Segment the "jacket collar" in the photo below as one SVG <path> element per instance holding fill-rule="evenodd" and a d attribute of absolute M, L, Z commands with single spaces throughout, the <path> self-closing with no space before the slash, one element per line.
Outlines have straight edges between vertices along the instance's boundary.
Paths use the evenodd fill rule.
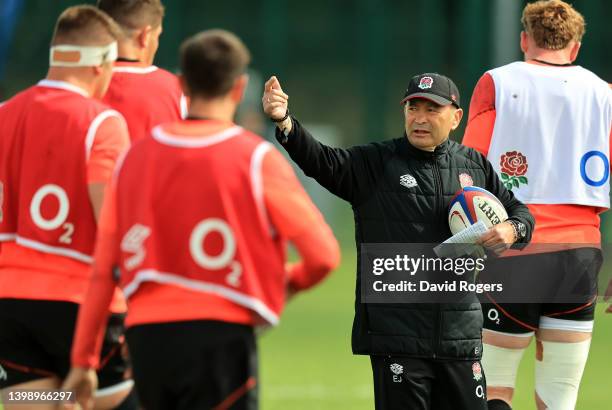
<path fill-rule="evenodd" d="M 442 156 L 448 152 L 449 143 L 449 139 L 446 140 L 441 144 L 436 147 L 434 151 L 427 151 L 421 150 L 413 146 L 409 141 L 405 133 L 402 139 L 402 147 L 404 152 L 409 156 L 424 159 L 434 159 L 438 158 Z"/>

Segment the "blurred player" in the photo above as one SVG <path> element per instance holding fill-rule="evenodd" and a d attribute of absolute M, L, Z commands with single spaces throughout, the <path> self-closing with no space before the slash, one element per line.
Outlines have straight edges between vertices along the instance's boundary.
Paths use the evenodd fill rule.
<path fill-rule="evenodd" d="M 248 50 L 237 37 L 227 31 L 211 30 L 191 37 L 181 46 L 181 66 L 184 91 L 191 101 L 188 119 L 155 127 L 151 136 L 135 143 L 119 168 L 103 207 L 92 279 L 86 302 L 80 312 L 72 358 L 73 368 L 64 388 L 78 388 L 80 402 L 86 405 L 95 381 L 95 369 L 100 363 L 101 324 L 105 317 L 115 283 L 114 268 L 120 268 L 119 282 L 128 300 L 127 337 L 138 395 L 146 409 L 257 409 L 257 362 L 254 326 L 277 324 L 284 304 L 286 288 L 291 293 L 311 287 L 324 278 L 339 262 L 339 249 L 333 234 L 298 182 L 290 166 L 279 152 L 259 137 L 233 124 L 232 120 L 247 83 L 245 71 L 250 58 Z M 289 267 L 285 267 L 285 244 L 288 239 L 295 244 L 303 260 Z"/>
<path fill-rule="evenodd" d="M 525 59 L 489 71 L 482 76 L 473 93 L 467 130 L 463 143 L 479 150 L 488 157 L 516 197 L 528 205 L 537 222 L 531 243 L 573 244 L 572 249 L 530 256 L 535 275 L 544 274 L 540 269 L 546 259 L 548 271 L 558 275 L 567 274 L 577 278 L 583 272 L 592 278 L 585 285 L 592 293 L 583 303 L 484 305 L 485 320 L 483 366 L 487 376 L 489 409 L 510 409 L 519 362 L 534 333 L 537 340 L 535 387 L 537 408 L 559 410 L 574 409 L 581 379 L 589 351 L 594 316 L 596 285 L 594 279 L 601 265 L 599 213 L 609 208 L 609 171 L 612 112 L 612 94 L 607 84 L 591 72 L 573 63 L 577 57 L 585 27 L 583 16 L 564 1 L 536 1 L 524 7 L 522 19 L 524 29 L 520 43 Z"/>
<path fill-rule="evenodd" d="M 186 103 L 182 93 L 178 79 L 174 74 L 152 65 L 158 48 L 164 14 L 164 7 L 159 0 L 98 0 L 97 6 L 113 18 L 122 29 L 122 36 L 118 42 L 119 55 L 113 71 L 114 75 L 103 101 L 124 115 L 126 119 L 132 142 L 147 136 L 153 127 L 162 123 L 179 120 L 183 112 L 186 112 Z"/>
<path fill-rule="evenodd" d="M 79 304 L 83 302 L 89 277 L 96 233 L 96 220 L 102 203 L 105 186 L 111 175 L 116 158 L 129 144 L 128 132 L 122 115 L 98 101 L 108 87 L 117 53 L 118 26 L 106 14 L 91 6 L 70 7 L 60 15 L 53 36 L 50 53 L 50 68 L 45 79 L 6 102 L 0 110 L 0 257 L 0 364 L 5 371 L 0 379 L 0 389 L 57 389 L 70 368 L 70 351 Z M 115 313 L 109 318 L 104 350 L 104 365 L 100 367 L 100 389 L 96 408 L 114 408 L 127 398 L 134 382 L 123 378 L 125 365 L 119 351 L 125 301 L 117 296 L 111 308 Z M 126 400 L 120 408 L 131 408 Z M 12 408 L 11 403 L 4 403 L 6 409 Z M 36 409 L 47 408 L 41 404 Z"/>

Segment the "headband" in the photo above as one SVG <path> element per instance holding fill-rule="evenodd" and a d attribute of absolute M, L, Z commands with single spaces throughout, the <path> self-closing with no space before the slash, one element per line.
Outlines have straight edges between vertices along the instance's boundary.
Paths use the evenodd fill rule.
<path fill-rule="evenodd" d="M 50 66 L 55 67 L 80 67 L 99 66 L 108 62 L 114 62 L 118 56 L 118 51 L 117 42 L 113 42 L 105 46 L 90 46 L 62 45 L 52 46 L 50 49 Z"/>

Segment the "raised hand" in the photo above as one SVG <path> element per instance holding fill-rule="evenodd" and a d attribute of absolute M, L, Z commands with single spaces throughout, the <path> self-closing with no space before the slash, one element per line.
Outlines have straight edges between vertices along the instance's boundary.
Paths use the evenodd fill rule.
<path fill-rule="evenodd" d="M 273 120 L 280 120 L 284 118 L 288 109 L 288 100 L 289 96 L 283 92 L 279 81 L 276 76 L 272 76 L 265 84 L 262 100 L 263 109 L 266 115 Z"/>

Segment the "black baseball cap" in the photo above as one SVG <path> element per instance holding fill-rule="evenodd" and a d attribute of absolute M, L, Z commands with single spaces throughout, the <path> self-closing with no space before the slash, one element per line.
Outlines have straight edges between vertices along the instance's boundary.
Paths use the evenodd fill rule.
<path fill-rule="evenodd" d="M 458 89 L 452 80 L 446 76 L 435 73 L 424 73 L 415 76 L 411 79 L 403 98 L 400 103 L 404 104 L 409 100 L 415 98 L 423 98 L 434 102 L 439 105 L 453 105 L 460 109 L 460 97 Z"/>

